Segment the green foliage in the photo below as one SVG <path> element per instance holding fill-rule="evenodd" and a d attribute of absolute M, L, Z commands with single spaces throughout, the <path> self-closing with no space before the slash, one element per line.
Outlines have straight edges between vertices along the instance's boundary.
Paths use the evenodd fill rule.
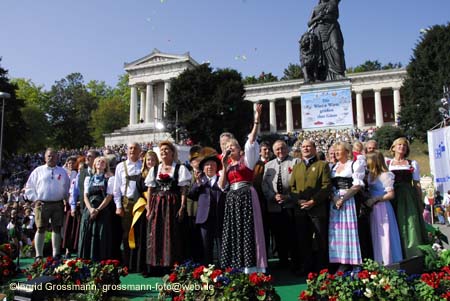
<path fill-rule="evenodd" d="M 16 153 L 18 147 L 23 141 L 23 133 L 25 133 L 26 129 L 21 110 L 25 104 L 24 100 L 16 96 L 16 92 L 17 86 L 10 82 L 8 75 L 8 71 L 0 66 L 0 91 L 8 93 L 11 95 L 11 99 L 5 99 L 3 139 L 3 152 L 6 158 L 12 153 Z M 2 99 L 0 99 L 0 108 L 1 110 Z"/>
<path fill-rule="evenodd" d="M 37 152 L 41 151 L 47 147 L 50 143 L 49 137 L 50 129 L 49 123 L 47 117 L 45 113 L 37 104 L 33 103 L 27 103 L 27 105 L 21 110 L 23 118 L 25 122 L 27 129 L 23 135 L 24 139 L 23 143 L 19 146 L 18 153 Z"/>
<path fill-rule="evenodd" d="M 16 93 L 17 97 L 23 99 L 26 105 L 21 110 L 26 129 L 23 134 L 23 141 L 19 146 L 18 151 L 19 153 L 30 152 L 39 152 L 46 148 L 50 143 L 49 138 L 50 126 L 45 112 L 43 106 L 46 100 L 47 95 L 42 86 L 35 85 L 30 79 L 16 78 L 11 81 L 17 86 Z"/>
<path fill-rule="evenodd" d="M 375 140 L 378 142 L 378 147 L 381 149 L 389 149 L 391 146 L 394 140 L 400 137 L 405 137 L 404 133 L 402 129 L 394 126 L 386 125 L 388 126 L 383 126 L 376 130 L 375 134 L 373 138 Z"/>
<path fill-rule="evenodd" d="M 402 66 L 401 62 L 396 63 L 388 62 L 390 63 L 384 65 L 380 62 L 377 60 L 373 61 L 371 60 L 367 60 L 362 64 L 355 67 L 351 67 L 346 70 L 347 73 L 355 73 L 372 71 L 385 70 L 392 69 L 401 68 Z"/>
<path fill-rule="evenodd" d="M 129 80 L 129 76 L 126 72 L 125 74 L 119 76 L 119 78 L 118 82 L 113 90 L 113 96 L 118 98 L 124 102 L 128 108 L 130 104 L 130 100 L 131 90 L 128 84 Z"/>
<path fill-rule="evenodd" d="M 265 73 L 264 71 L 257 77 L 253 76 L 249 76 L 243 79 L 242 81 L 244 85 L 254 84 L 258 84 L 265 83 L 274 82 L 278 81 L 278 78 L 271 73 Z"/>
<path fill-rule="evenodd" d="M 407 68 L 408 75 L 405 81 L 401 92 L 403 101 L 400 114 L 400 125 L 408 135 L 418 138 L 423 141 L 426 141 L 427 130 L 431 129 L 442 119 L 438 110 L 442 96 L 442 86 L 449 84 L 450 78 L 450 24 L 445 25 L 436 25 L 430 28 L 425 34 L 421 36 L 419 42 L 414 50 L 410 63 Z"/>
<path fill-rule="evenodd" d="M 248 134 L 250 122 L 252 124 L 252 106 L 250 102 L 244 101 L 244 89 L 241 76 L 237 71 L 228 69 L 213 71 L 206 63 L 191 70 L 186 70 L 177 78 L 172 81 L 167 109 L 167 113 L 170 121 L 174 123 L 178 112 L 178 127 L 186 129 L 191 139 L 196 143 L 212 146 L 217 145 L 218 140 L 220 133 L 227 131 L 232 132 L 239 141 L 243 141 L 244 137 Z"/>
<path fill-rule="evenodd" d="M 299 79 L 303 78 L 303 73 L 300 65 L 298 64 L 294 64 L 290 63 L 287 68 L 283 71 L 284 74 L 281 80 L 288 80 Z"/>
<path fill-rule="evenodd" d="M 90 126 L 92 135 L 94 139 L 96 145 L 104 145 L 104 139 L 103 134 L 112 132 L 117 129 L 126 126 L 128 121 L 128 114 L 129 106 L 126 105 L 124 101 L 123 101 L 117 97 L 101 99 L 97 109 L 92 112 Z"/>
<path fill-rule="evenodd" d="M 59 147 L 76 148 L 85 145 L 92 145 L 93 140 L 88 127 L 91 117 L 91 112 L 97 108 L 98 100 L 89 93 L 83 82 L 83 76 L 79 73 L 72 73 L 54 84 L 49 93 L 49 97 L 45 104 L 45 108 L 48 115 L 50 124 L 53 129 L 51 134 L 55 145 Z"/>
<path fill-rule="evenodd" d="M 103 99 L 112 97 L 114 93 L 113 89 L 109 86 L 103 81 L 94 80 L 90 80 L 86 85 L 86 87 L 89 93 L 94 97 L 98 99 Z"/>

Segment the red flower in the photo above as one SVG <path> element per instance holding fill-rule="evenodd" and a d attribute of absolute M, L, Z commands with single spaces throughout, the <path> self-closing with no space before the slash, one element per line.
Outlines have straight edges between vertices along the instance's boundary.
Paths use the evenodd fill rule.
<path fill-rule="evenodd" d="M 205 267 L 203 265 L 198 267 L 193 271 L 193 278 L 195 279 L 199 279 L 200 277 L 203 273 L 203 271 Z"/>
<path fill-rule="evenodd" d="M 3 271 L 3 275 L 6 277 L 10 274 L 9 270 L 6 269 Z"/>
<path fill-rule="evenodd" d="M 211 274 L 210 277 L 213 281 L 216 277 L 217 277 L 222 274 L 222 271 L 219 269 L 214 270 Z"/>
<path fill-rule="evenodd" d="M 261 279 L 260 278 L 256 272 L 255 272 L 249 275 L 249 281 L 253 284 L 257 286 L 258 285 L 261 283 Z"/>
<path fill-rule="evenodd" d="M 369 278 L 369 272 L 367 270 L 363 270 L 358 273 L 358 277 L 361 279 L 365 279 Z"/>
<path fill-rule="evenodd" d="M 328 272 L 328 269 L 323 269 L 320 271 L 320 275 L 324 274 Z"/>
<path fill-rule="evenodd" d="M 27 277 L 27 280 L 31 280 L 32 278 L 31 274 L 30 276 L 29 274 Z"/>
<path fill-rule="evenodd" d="M 308 275 L 308 280 L 313 280 L 316 276 L 317 278 L 317 274 L 312 272 L 311 271 Z"/>
<path fill-rule="evenodd" d="M 170 175 L 168 174 L 159 173 L 159 179 L 165 181 L 169 179 L 170 179 Z"/>
<path fill-rule="evenodd" d="M 75 282 L 76 285 L 80 285 L 81 283 L 81 282 L 78 278 Z"/>
<path fill-rule="evenodd" d="M 231 267 L 227 267 L 225 270 L 226 273 L 230 273 L 233 269 Z"/>
<path fill-rule="evenodd" d="M 129 275 L 128 274 L 128 267 L 125 266 L 122 271 L 122 274 L 125 276 Z"/>
<path fill-rule="evenodd" d="M 258 290 L 257 294 L 258 292 L 258 296 L 264 296 L 265 294 L 265 290 L 259 289 L 261 290 Z"/>
<path fill-rule="evenodd" d="M 389 291 L 390 290 L 390 286 L 391 285 L 387 284 L 384 286 L 384 290 Z"/>
<path fill-rule="evenodd" d="M 177 274 L 175 273 L 171 273 L 169 277 L 169 281 L 173 283 L 174 282 L 177 280 Z"/>
<path fill-rule="evenodd" d="M 75 265 L 75 261 L 72 260 L 67 263 L 67 264 L 69 267 L 73 267 Z"/>
<path fill-rule="evenodd" d="M 307 291 L 302 291 L 299 297 L 300 300 L 309 300 L 309 298 L 310 300 L 309 295 Z"/>

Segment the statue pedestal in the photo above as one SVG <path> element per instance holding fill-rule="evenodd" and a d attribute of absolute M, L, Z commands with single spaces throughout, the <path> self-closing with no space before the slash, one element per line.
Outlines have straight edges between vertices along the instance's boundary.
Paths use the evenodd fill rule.
<path fill-rule="evenodd" d="M 172 140 L 170 134 L 163 129 L 157 129 L 153 123 L 142 123 L 140 124 L 130 125 L 126 127 L 116 130 L 112 133 L 104 134 L 105 140 L 105 146 L 127 144 L 135 142 L 142 143 L 154 142 L 158 142 L 164 140 Z"/>
<path fill-rule="evenodd" d="M 348 78 L 343 80 L 309 83 L 303 84 L 300 88 L 302 123 L 302 128 L 306 130 L 322 129 L 327 128 L 344 128 L 353 127 L 353 113 L 351 91 L 351 82 Z"/>

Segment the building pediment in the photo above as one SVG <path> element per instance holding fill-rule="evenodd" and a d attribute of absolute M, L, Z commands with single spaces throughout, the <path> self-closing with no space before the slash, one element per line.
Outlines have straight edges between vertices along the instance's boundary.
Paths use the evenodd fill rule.
<path fill-rule="evenodd" d="M 136 60 L 130 63 L 125 63 L 124 66 L 126 71 L 149 68 L 162 65 L 166 65 L 175 64 L 183 62 L 187 62 L 193 65 L 198 65 L 198 63 L 190 57 L 189 53 L 181 54 L 183 55 L 178 55 L 163 53 L 157 49 L 154 49 L 150 54 L 146 56 Z"/>

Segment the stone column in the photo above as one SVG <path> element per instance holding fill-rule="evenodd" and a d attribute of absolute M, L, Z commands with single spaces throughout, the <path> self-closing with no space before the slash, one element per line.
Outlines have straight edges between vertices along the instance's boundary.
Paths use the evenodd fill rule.
<path fill-rule="evenodd" d="M 143 88 L 140 92 L 140 113 L 139 124 L 143 119 L 145 122 L 145 108 L 146 96 L 146 92 Z"/>
<path fill-rule="evenodd" d="M 136 86 L 132 86 L 131 88 L 130 107 L 130 125 L 133 125 L 137 123 L 137 88 Z"/>
<path fill-rule="evenodd" d="M 276 99 L 272 99 L 270 100 L 269 101 L 270 104 L 269 109 L 269 114 L 270 132 L 272 133 L 276 133 L 277 131 L 276 111 L 276 107 L 275 105 Z"/>
<path fill-rule="evenodd" d="M 288 132 L 292 132 L 294 131 L 293 122 L 292 103 L 292 98 L 286 98 L 286 131 Z"/>
<path fill-rule="evenodd" d="M 151 83 L 147 83 L 146 90 L 146 96 L 145 119 L 145 123 L 149 124 L 154 122 L 154 115 L 153 111 L 154 101 L 153 88 L 153 84 Z"/>
<path fill-rule="evenodd" d="M 170 89 L 170 81 L 165 81 L 164 84 L 164 106 L 163 117 L 166 117 L 167 108 L 168 100 L 169 98 L 168 93 Z"/>
<path fill-rule="evenodd" d="M 381 93 L 381 89 L 374 89 L 375 99 L 375 112 L 376 126 L 379 127 L 383 126 L 384 122 L 383 111 L 382 106 Z"/>
<path fill-rule="evenodd" d="M 361 90 L 357 90 L 359 91 L 355 91 L 356 95 L 356 111 L 357 123 L 357 127 L 361 129 L 362 128 L 365 126 L 364 112 L 363 103 L 363 97 L 362 95 L 363 91 Z"/>
<path fill-rule="evenodd" d="M 400 100 L 401 102 L 400 95 L 400 88 L 394 88 L 393 91 L 394 109 L 394 121 L 397 126 L 398 122 L 398 115 L 400 111 Z"/>

